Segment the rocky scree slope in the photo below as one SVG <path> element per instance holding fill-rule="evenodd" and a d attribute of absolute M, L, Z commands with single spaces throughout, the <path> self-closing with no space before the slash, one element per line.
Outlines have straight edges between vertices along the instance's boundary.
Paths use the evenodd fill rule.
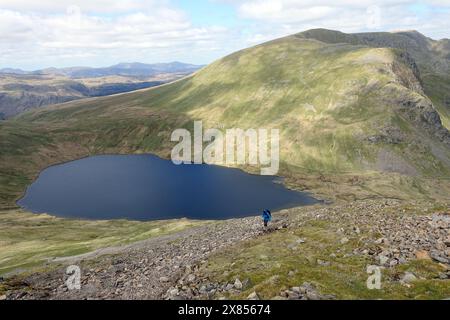
<path fill-rule="evenodd" d="M 295 208 L 275 213 L 274 222 L 268 230 L 264 229 L 259 217 L 230 220 L 188 229 L 177 234 L 155 238 L 128 247 L 111 255 L 95 255 L 70 258 L 59 262 L 60 266 L 50 264 L 48 271 L 6 279 L 4 286 L 7 290 L 6 299 L 175 299 L 266 298 L 310 299 L 411 297 L 415 294 L 424 294 L 419 284 L 440 297 L 448 297 L 450 293 L 450 222 L 448 212 L 426 203 L 407 204 L 392 200 L 370 200 L 341 205 Z M 375 265 L 384 268 L 383 286 L 390 289 L 376 293 L 381 296 L 370 296 L 375 291 L 363 290 L 367 278 L 366 265 Z M 65 283 L 67 265 L 78 264 L 82 271 L 82 290 L 69 291 Z M 414 268 L 416 261 L 426 261 L 424 274 Z M 316 237 L 322 233 L 327 236 L 327 241 Z M 413 277 L 403 270 L 416 270 Z M 259 246 L 265 250 L 255 251 Z"/>

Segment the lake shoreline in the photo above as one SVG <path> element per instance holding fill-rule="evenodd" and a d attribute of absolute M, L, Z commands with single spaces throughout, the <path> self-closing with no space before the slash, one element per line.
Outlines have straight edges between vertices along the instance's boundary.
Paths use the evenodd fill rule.
<path fill-rule="evenodd" d="M 296 207 L 300 205 L 307 205 L 326 202 L 320 199 L 315 198 L 310 192 L 300 191 L 287 187 L 285 183 L 285 178 L 281 176 L 263 176 L 249 172 L 241 168 L 205 164 L 199 165 L 188 165 L 178 166 L 158 154 L 148 153 L 121 154 L 112 153 L 90 156 L 80 157 L 79 159 L 66 161 L 51 165 L 41 171 L 30 185 L 28 185 L 23 194 L 16 202 L 19 207 L 33 213 L 45 213 L 64 218 L 69 218 L 95 220 L 126 219 L 133 221 L 148 221 L 186 218 L 212 220 L 226 220 L 228 217 L 222 215 L 229 214 L 231 218 L 236 218 L 257 215 L 262 209 L 255 210 L 248 207 L 252 201 L 258 201 L 252 205 L 256 206 L 259 201 L 250 199 L 259 198 L 265 202 L 275 200 L 279 204 L 267 205 L 262 206 L 276 210 L 281 210 Z M 131 217 L 128 209 L 122 211 L 128 215 L 114 216 L 104 216 L 105 213 L 98 217 L 90 217 L 88 213 L 77 210 L 81 213 L 59 213 L 54 209 L 43 209 L 26 201 L 34 186 L 39 183 L 49 175 L 48 171 L 55 170 L 61 171 L 58 175 L 52 174 L 53 178 L 57 182 L 66 178 L 59 176 L 64 173 L 62 166 L 68 165 L 74 167 L 84 165 L 82 161 L 89 161 L 84 170 L 91 170 L 89 166 L 96 165 L 102 161 L 109 165 L 119 162 L 120 166 L 115 165 L 117 170 L 108 173 L 108 179 L 110 174 L 121 175 L 122 168 L 126 168 L 131 174 L 135 174 L 134 178 L 123 176 L 127 179 L 128 187 L 135 188 L 134 184 L 141 184 L 143 179 L 142 175 L 149 175 L 144 188 L 150 190 L 161 188 L 161 181 L 163 186 L 168 183 L 167 180 L 177 172 L 176 180 L 184 181 L 186 177 L 190 179 L 184 188 L 192 189 L 192 186 L 207 183 L 206 195 L 210 195 L 211 191 L 218 192 L 226 197 L 231 196 L 230 201 L 245 201 L 245 203 L 237 204 L 229 210 L 224 209 L 222 204 L 219 208 L 210 207 L 212 209 L 204 211 L 208 215 L 204 219 L 200 210 L 196 210 L 182 215 L 173 212 L 168 216 L 160 217 L 158 216 L 150 218 L 146 217 L 135 218 Z M 147 167 L 136 176 L 134 165 L 138 164 L 142 167 L 142 161 L 151 161 L 153 166 L 162 170 L 166 170 L 167 178 L 163 173 L 158 173 L 157 177 L 162 180 L 159 182 L 151 178 L 151 174 Z M 69 198 L 74 196 L 69 192 L 65 193 L 58 188 L 52 193 L 47 195 L 47 202 L 44 201 L 46 205 L 55 199 L 58 201 L 65 197 Z M 105 190 L 97 192 L 102 198 L 109 197 L 114 201 L 115 199 L 110 191 L 103 188 L 113 188 L 109 185 L 99 188 L 91 187 L 93 177 L 92 174 L 87 178 L 90 179 L 90 185 L 86 188 L 92 188 L 93 192 L 97 190 Z M 124 193 L 132 194 L 136 198 L 136 194 L 128 190 L 125 185 L 120 192 L 120 196 L 125 198 Z M 137 189 L 138 194 L 145 203 L 149 203 L 150 200 L 142 198 L 142 187 Z M 198 204 L 204 200 L 198 192 L 204 192 L 199 189 L 197 192 Z M 216 183 L 214 179 L 210 182 L 208 174 L 222 181 L 221 183 Z M 251 197 L 249 199 L 247 195 L 242 195 L 236 190 L 236 186 Z M 289 200 L 274 199 L 283 195 L 285 197 L 290 197 L 293 199 Z M 173 191 L 168 192 L 160 191 L 161 196 L 165 197 Z M 191 206 L 198 207 L 197 201 L 190 200 Z M 240 185 L 245 182 L 249 190 L 247 190 Z M 51 188 L 54 188 L 55 181 L 49 184 Z M 135 208 L 142 204 L 133 202 Z M 148 188 L 152 183 L 158 185 L 154 187 Z M 233 186 L 228 187 L 226 183 L 233 183 Z M 124 167 L 123 162 L 131 162 Z M 159 203 L 159 198 L 155 198 L 155 203 Z M 237 208 L 242 211 L 239 213 L 233 208 Z M 204 180 L 198 180 L 197 176 L 201 177 Z M 239 180 L 231 182 L 231 178 Z M 107 206 L 113 206 L 115 211 L 115 207 L 108 203 Z M 90 193 L 88 199 L 93 197 Z M 230 215 L 231 210 L 235 213 Z M 272 192 L 268 191 L 270 186 Z M 184 211 L 184 208 L 177 209 Z M 71 207 L 70 212 L 74 211 Z M 180 178 L 177 174 L 181 174 Z M 267 194 L 264 198 L 263 194 Z M 248 213 L 244 213 L 247 209 Z M 59 191 L 59 198 L 57 195 Z M 210 216 L 212 213 L 214 217 Z"/>

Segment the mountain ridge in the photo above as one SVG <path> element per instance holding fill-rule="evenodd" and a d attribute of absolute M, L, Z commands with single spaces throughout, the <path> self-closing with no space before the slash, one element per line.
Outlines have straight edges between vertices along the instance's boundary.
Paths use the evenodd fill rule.
<path fill-rule="evenodd" d="M 107 67 L 87 67 L 81 66 L 58 68 L 52 67 L 31 71 L 26 71 L 21 69 L 7 68 L 0 69 L 0 74 L 10 74 L 33 75 L 63 75 L 72 78 L 98 77 L 114 75 L 133 76 L 151 76 L 157 73 L 161 73 L 165 72 L 169 73 L 178 72 L 192 72 L 204 66 L 196 65 L 174 61 L 175 62 L 149 64 L 137 62 L 127 63 L 129 62 L 123 62 Z"/>
<path fill-rule="evenodd" d="M 450 127 L 450 40 L 446 39 L 434 40 L 425 36 L 417 31 L 377 32 L 348 34 L 337 31 L 325 29 L 312 29 L 296 34 L 295 36 L 318 40 L 327 43 L 349 43 L 355 45 L 362 45 L 372 47 L 389 47 L 403 50 L 409 54 L 414 60 L 421 75 L 420 79 L 423 83 L 423 87 L 425 92 L 433 102 L 441 117 L 444 125 L 448 130 Z"/>

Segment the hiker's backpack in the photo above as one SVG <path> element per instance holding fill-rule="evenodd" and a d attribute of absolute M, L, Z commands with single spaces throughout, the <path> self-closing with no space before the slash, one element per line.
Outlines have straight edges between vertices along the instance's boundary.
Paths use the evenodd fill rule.
<path fill-rule="evenodd" d="M 272 216 L 270 211 L 268 210 L 264 210 L 263 212 L 263 216 L 262 214 L 264 220 L 270 221 L 272 220 Z"/>

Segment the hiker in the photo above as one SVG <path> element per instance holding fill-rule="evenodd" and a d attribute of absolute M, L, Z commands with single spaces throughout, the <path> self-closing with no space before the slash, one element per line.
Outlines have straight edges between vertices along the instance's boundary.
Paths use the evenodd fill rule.
<path fill-rule="evenodd" d="M 270 210 L 266 209 L 263 212 L 262 217 L 264 222 L 264 226 L 267 227 L 269 221 L 270 222 L 272 220 L 272 216 Z"/>

